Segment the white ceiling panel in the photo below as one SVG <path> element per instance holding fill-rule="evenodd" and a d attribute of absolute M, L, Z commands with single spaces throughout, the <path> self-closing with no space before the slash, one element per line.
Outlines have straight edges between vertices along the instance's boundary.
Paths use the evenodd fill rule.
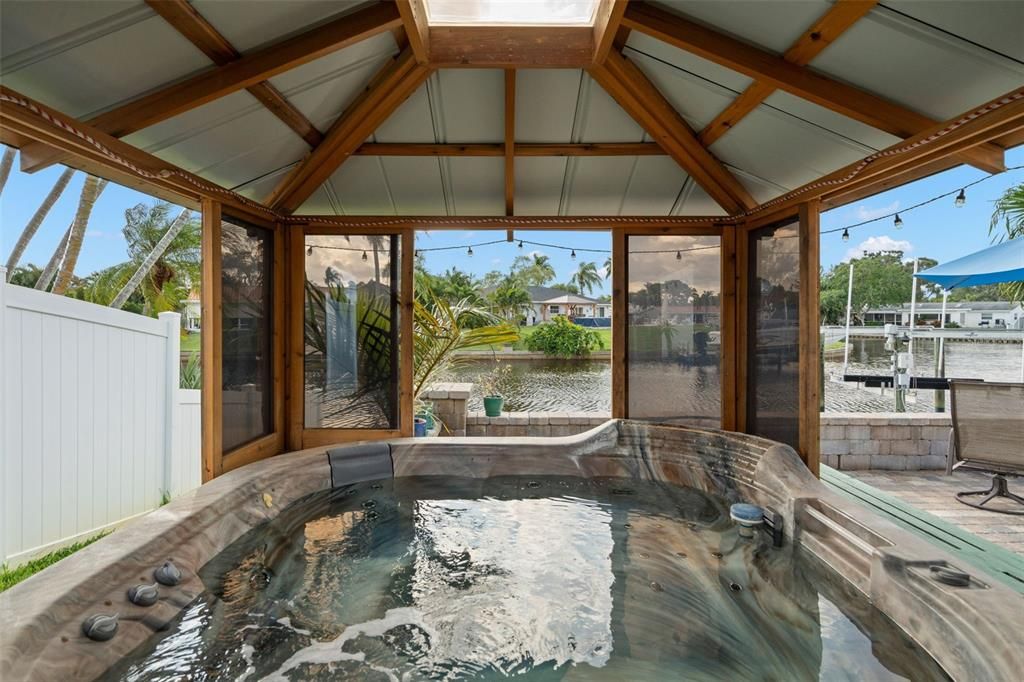
<path fill-rule="evenodd" d="M 440 161 L 446 165 L 450 184 L 450 205 L 455 215 L 504 215 L 504 159 L 493 157 L 448 157 Z"/>
<path fill-rule="evenodd" d="M 719 205 L 698 185 L 691 180 L 682 188 L 670 215 L 687 216 L 724 216 L 728 213 Z"/>
<path fill-rule="evenodd" d="M 372 78 L 398 50 L 391 33 L 384 33 L 270 79 L 271 83 L 317 127 L 324 132 L 337 117 L 363 90 Z"/>
<path fill-rule="evenodd" d="M 693 75 L 689 72 L 674 67 L 666 63 L 649 57 L 644 54 L 629 50 L 629 56 L 653 83 L 660 92 L 695 131 L 700 131 L 734 100 L 737 94 L 729 89 Z"/>
<path fill-rule="evenodd" d="M 515 214 L 520 215 L 559 215 L 559 207 L 568 158 L 564 157 L 518 157 L 515 164 Z"/>
<path fill-rule="evenodd" d="M 361 0 L 334 0 L 327 2 L 320 0 L 260 0 L 256 2 L 243 2 L 239 0 L 190 0 L 193 6 L 208 21 L 240 52 L 245 53 L 265 44 L 277 42 L 293 34 L 304 32 L 325 21 L 352 10 L 357 5 L 362 4 Z"/>
<path fill-rule="evenodd" d="M 866 156 L 862 146 L 840 137 L 825 133 L 819 129 L 780 112 L 760 105 L 710 148 L 722 161 L 787 188 L 794 188 Z"/>
<path fill-rule="evenodd" d="M 432 143 L 437 142 L 434 130 L 434 120 L 431 113 L 431 99 L 436 91 L 436 73 L 422 85 L 379 126 L 372 137 L 378 142 L 401 143 Z"/>
<path fill-rule="evenodd" d="M 672 208 L 685 182 L 687 176 L 674 160 L 666 156 L 642 156 L 634 158 L 634 166 L 621 203 L 620 213 L 624 215 L 668 215 Z"/>
<path fill-rule="evenodd" d="M 818 105 L 785 92 L 777 90 L 765 100 L 763 104 L 786 113 L 811 125 L 820 127 L 823 134 L 831 134 L 841 136 L 864 146 L 862 155 L 867 155 L 873 151 L 895 144 L 900 138 L 841 115 Z"/>
<path fill-rule="evenodd" d="M 445 202 L 440 170 L 437 159 L 432 157 L 382 157 L 380 160 L 397 213 L 401 215 L 445 215 L 447 211 Z"/>
<path fill-rule="evenodd" d="M 445 136 L 440 141 L 451 143 L 484 143 L 504 140 L 504 71 L 488 69 L 445 69 L 438 72 L 436 97 L 433 101 L 435 120 L 442 125 L 437 131 Z"/>
<path fill-rule="evenodd" d="M 758 203 L 762 203 L 768 201 L 786 193 L 793 188 L 780 185 L 763 178 L 734 167 L 727 167 L 737 178 Z"/>
<path fill-rule="evenodd" d="M 635 157 L 574 157 L 569 160 L 567 172 L 568 178 L 568 201 L 564 208 L 567 215 L 619 215 L 626 190 L 633 172 Z"/>
<path fill-rule="evenodd" d="M 264 201 L 274 190 L 283 179 L 285 175 L 291 171 L 294 166 L 287 166 L 282 168 L 251 181 L 235 190 L 235 191 L 244 196 L 259 201 Z"/>
<path fill-rule="evenodd" d="M 892 13 L 875 11 L 850 28 L 842 38 L 811 63 L 815 69 L 889 99 L 939 120 L 946 120 L 1024 84 L 1024 65 L 995 55 L 986 50 L 925 27 L 919 23 Z M 1024 41 L 1024 28 L 1020 32 Z"/>
<path fill-rule="evenodd" d="M 1024 62 L 1024 3 L 1019 0 L 944 0 L 940 2 L 923 2 L 919 0 L 886 0 L 886 8 L 908 15 L 919 21 Z"/>
<path fill-rule="evenodd" d="M 382 215 L 395 214 L 395 208 L 384 173 L 380 157 L 357 157 L 348 158 L 328 181 L 332 193 L 337 199 L 345 214 Z M 308 202 L 296 212 L 308 214 L 317 212 L 316 207 Z"/>
<path fill-rule="evenodd" d="M 79 40 L 73 36 L 59 36 L 50 42 L 27 48 L 32 54 L 23 58 L 16 54 L 4 60 L 2 78 L 5 85 L 76 118 L 86 118 L 210 66 L 212 62 L 160 17 L 154 14 L 140 21 L 111 24 L 108 31 L 92 30 Z M 32 16 L 32 24 L 46 22 L 45 13 L 47 2 L 33 3 L 41 11 Z M 4 24 L 9 20 L 6 1 L 3 8 Z"/>
<path fill-rule="evenodd" d="M 644 55 L 652 60 L 657 60 L 689 74 L 694 78 L 706 80 L 710 85 L 716 85 L 734 93 L 740 93 L 753 81 L 748 77 L 688 52 L 682 50 L 637 31 L 632 31 L 626 45 L 626 56 L 634 60 L 639 55 Z"/>
<path fill-rule="evenodd" d="M 565 143 L 570 141 L 583 75 L 582 69 L 526 69 L 517 71 L 516 82 L 516 141 L 527 143 Z"/>
<path fill-rule="evenodd" d="M 829 9 L 831 3 L 824 0 L 733 0 L 713 2 L 706 0 L 657 0 L 654 4 L 715 28 L 718 32 L 730 34 L 745 41 L 780 54 L 786 51 L 808 27 Z"/>
<path fill-rule="evenodd" d="M 575 121 L 572 141 L 589 143 L 606 142 L 640 142 L 644 136 L 644 131 L 597 82 L 588 76 L 584 80 L 580 95 L 582 101 L 579 113 Z"/>
<path fill-rule="evenodd" d="M 154 12 L 141 0 L 99 0 L 87 3 L 79 0 L 53 0 L 43 3 L 38 0 L 5 0 L 0 8 L 0 57 L 5 71 L 16 68 L 20 62 L 35 60 L 107 34 L 154 16 Z"/>

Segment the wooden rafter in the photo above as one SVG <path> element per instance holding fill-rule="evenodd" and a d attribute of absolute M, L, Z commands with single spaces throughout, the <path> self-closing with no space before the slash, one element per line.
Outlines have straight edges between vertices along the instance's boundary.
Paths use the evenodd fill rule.
<path fill-rule="evenodd" d="M 628 0 L 600 0 L 596 9 L 593 28 L 594 34 L 594 50 L 593 61 L 597 64 L 603 63 L 607 57 L 616 39 L 617 34 Z"/>
<path fill-rule="evenodd" d="M 717 158 L 700 144 L 695 133 L 643 73 L 618 51 L 612 51 L 603 65 L 594 65 L 589 70 L 590 74 L 705 191 L 730 214 L 740 213 L 755 206 L 756 202 L 742 185 Z"/>
<path fill-rule="evenodd" d="M 430 59 L 429 27 L 426 9 L 423 0 L 396 0 L 397 7 L 403 23 L 408 42 L 418 63 L 427 64 Z"/>
<path fill-rule="evenodd" d="M 784 60 L 799 66 L 806 65 L 873 8 L 879 0 L 840 0 L 834 4 L 809 28 L 800 36 L 783 56 Z M 704 146 L 709 146 L 719 139 L 777 89 L 770 84 L 755 81 L 699 133 L 699 138 Z"/>
<path fill-rule="evenodd" d="M 504 133 L 505 137 L 504 144 L 504 170 L 505 192 L 505 214 L 510 216 L 514 214 L 515 177 L 514 172 L 514 157 L 516 82 L 516 71 L 512 69 L 506 69 L 504 77 Z"/>
<path fill-rule="evenodd" d="M 512 152 L 515 156 L 538 157 L 592 156 L 656 156 L 667 154 L 658 144 L 650 142 L 638 143 L 514 143 Z M 352 155 L 377 156 L 440 156 L 499 157 L 507 155 L 505 143 L 495 143 L 438 144 L 430 143 L 363 143 Z"/>
<path fill-rule="evenodd" d="M 148 5 L 205 54 L 219 67 L 242 58 L 241 53 L 186 0 L 146 0 Z M 313 148 L 323 140 L 323 135 L 306 116 L 287 100 L 285 96 L 266 80 L 245 89 Z"/>
<path fill-rule="evenodd" d="M 417 63 L 410 47 L 389 62 L 357 100 L 332 125 L 321 144 L 312 151 L 284 180 L 269 197 L 266 203 L 273 209 L 288 214 L 294 212 L 376 129 L 383 121 L 428 78 L 432 70 Z"/>
<path fill-rule="evenodd" d="M 432 26 L 429 30 L 430 65 L 436 68 L 582 68 L 592 63 L 594 55 L 594 29 L 589 26 L 444 26 Z"/>
<path fill-rule="evenodd" d="M 873 94 L 830 78 L 788 61 L 780 57 L 649 4 L 641 2 L 630 2 L 623 19 L 623 25 L 646 34 L 782 90 L 901 138 L 908 138 L 934 125 L 936 121 Z M 988 172 L 999 172 L 1005 169 L 1002 148 L 991 143 L 964 152 L 964 161 Z"/>

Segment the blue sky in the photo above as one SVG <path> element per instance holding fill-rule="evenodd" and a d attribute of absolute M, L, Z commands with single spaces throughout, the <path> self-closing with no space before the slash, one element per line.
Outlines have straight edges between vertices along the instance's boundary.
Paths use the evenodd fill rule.
<path fill-rule="evenodd" d="M 1010 186 L 1024 181 L 1024 169 L 1002 174 L 968 190 L 966 207 L 954 208 L 952 197 L 901 215 L 903 228 L 895 229 L 890 218 L 851 230 L 850 242 L 843 242 L 839 233 L 821 236 L 821 264 L 826 268 L 864 250 L 900 248 L 910 257 L 931 257 L 943 262 L 990 245 L 988 228 L 993 202 Z M 124 210 L 140 202 L 154 201 L 145 194 L 110 183 L 96 205 L 75 274 L 82 275 L 127 260 L 126 245 L 121 233 Z M 823 231 L 896 211 L 945 192 L 952 191 L 986 174 L 970 167 L 960 167 L 822 214 Z M 475 248 L 472 258 L 462 249 L 427 253 L 427 266 L 433 271 L 441 271 L 453 266 L 480 276 L 491 270 L 507 270 L 517 255 L 537 251 L 550 255 L 559 282 L 567 281 L 581 260 L 590 260 L 602 267 L 606 254 L 580 252 L 574 262 L 568 251 L 527 245 L 521 251 L 514 245 L 503 243 Z M 20 174 L 16 164 L 0 199 L 0 255 L 5 263 L 16 238 L 62 171 L 56 166 L 32 175 Z M 84 178 L 79 171 L 72 180 L 28 248 L 20 263 L 45 264 L 71 221 Z M 610 234 L 603 232 L 517 232 L 517 238 L 578 248 L 610 249 Z M 435 231 L 417 235 L 417 248 L 462 245 L 504 238 L 504 231 Z M 1024 165 L 1024 145 L 1006 153 L 1007 166 Z M 605 282 L 600 293 L 609 293 L 610 282 Z"/>

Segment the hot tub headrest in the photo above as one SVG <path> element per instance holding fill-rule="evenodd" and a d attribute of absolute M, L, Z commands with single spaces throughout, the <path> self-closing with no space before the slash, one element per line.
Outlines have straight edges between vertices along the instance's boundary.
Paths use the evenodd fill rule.
<path fill-rule="evenodd" d="M 390 444 L 386 442 L 371 442 L 333 448 L 327 451 L 331 472 L 331 481 L 334 488 L 349 484 L 385 478 L 393 478 L 394 470 Z"/>

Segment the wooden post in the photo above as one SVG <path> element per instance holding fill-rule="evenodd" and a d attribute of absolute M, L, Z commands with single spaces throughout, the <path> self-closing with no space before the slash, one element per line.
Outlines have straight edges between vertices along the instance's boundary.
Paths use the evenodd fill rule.
<path fill-rule="evenodd" d="M 799 332 L 799 451 L 806 464 L 815 476 L 819 476 L 820 388 L 819 352 L 820 318 L 819 310 L 820 249 L 819 202 L 815 200 L 799 205 L 800 276 L 799 297 L 800 316 Z"/>
<path fill-rule="evenodd" d="M 720 312 L 721 364 L 720 380 L 721 384 L 721 429 L 733 431 L 737 430 L 737 397 L 741 394 L 737 385 L 737 366 L 738 330 L 743 329 L 737 319 L 737 286 L 736 255 L 737 233 L 740 229 L 736 227 L 724 227 L 721 232 L 721 279 Z"/>
<path fill-rule="evenodd" d="M 406 227 L 401 233 L 400 255 L 401 261 L 399 301 L 400 305 L 399 326 L 399 429 L 403 437 L 412 437 L 414 428 L 413 362 L 414 354 L 414 268 L 415 230 Z"/>
<path fill-rule="evenodd" d="M 627 351 L 628 311 L 627 235 L 625 229 L 617 228 L 612 231 L 612 409 L 612 418 L 628 418 L 628 394 Z"/>
<path fill-rule="evenodd" d="M 201 357 L 202 379 L 201 409 L 202 417 L 202 479 L 205 484 L 222 472 L 222 363 L 221 232 L 221 204 L 205 198 L 202 202 L 202 233 L 201 242 L 202 274 L 201 299 Z"/>
<path fill-rule="evenodd" d="M 288 328 L 285 365 L 286 369 L 287 414 L 285 432 L 286 449 L 291 450 L 298 450 L 303 448 L 304 409 L 305 405 L 304 372 L 304 321 L 305 251 L 304 247 L 305 228 L 301 225 L 289 227 L 286 240 L 287 265 L 286 269 L 287 289 L 286 323 Z"/>

